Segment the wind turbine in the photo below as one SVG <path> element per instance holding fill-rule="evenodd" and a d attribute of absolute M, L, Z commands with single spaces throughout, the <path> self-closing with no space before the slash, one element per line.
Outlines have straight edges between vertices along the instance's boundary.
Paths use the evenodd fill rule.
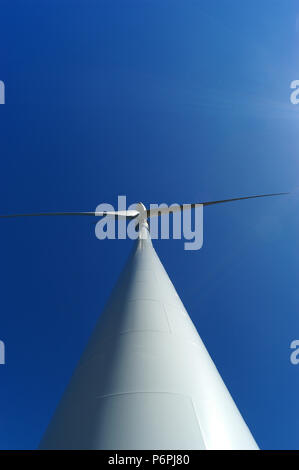
<path fill-rule="evenodd" d="M 135 246 L 99 320 L 66 390 L 40 443 L 39 449 L 106 449 L 110 450 L 141 449 L 259 449 L 255 441 L 206 349 L 153 247 L 147 219 L 151 217 L 169 213 L 173 208 L 148 210 L 140 202 L 135 210 L 110 212 L 61 212 L 5 215 L 1 217 L 75 215 L 123 217 L 127 219 L 136 219 L 139 232 Z M 191 204 L 186 207 L 191 208 L 248 199 L 280 195 L 288 193 L 275 193 Z M 184 210 L 186 206 L 178 206 L 173 210 Z"/>

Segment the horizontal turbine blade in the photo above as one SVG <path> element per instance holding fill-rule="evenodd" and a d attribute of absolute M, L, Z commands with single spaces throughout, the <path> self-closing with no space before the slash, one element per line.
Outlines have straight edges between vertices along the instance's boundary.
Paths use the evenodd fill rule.
<path fill-rule="evenodd" d="M 24 213 L 14 214 L 0 215 L 0 218 L 31 217 L 48 216 L 92 216 L 97 217 L 110 216 L 118 218 L 123 218 L 134 219 L 141 213 L 136 210 L 128 210 L 126 211 L 113 211 L 91 212 L 80 211 L 74 212 L 53 212 L 31 213 Z M 278 193 L 258 195 L 236 198 L 214 201 L 205 202 L 188 204 L 180 205 L 174 205 L 171 207 L 162 208 L 164 207 L 150 209 L 146 211 L 147 218 L 160 215 L 168 214 L 172 212 L 176 212 L 194 208 L 201 206 L 206 206 L 223 203 L 255 198 L 285 195 L 290 193 L 285 192 L 283 193 Z"/>
<path fill-rule="evenodd" d="M 37 213 L 15 214 L 0 215 L 0 218 L 28 217 L 51 216 L 96 216 L 94 217 L 112 216 L 118 218 L 127 218 L 132 219 L 138 216 L 139 212 L 134 210 L 130 210 L 128 211 L 115 211 L 92 212 L 53 212 Z"/>
<path fill-rule="evenodd" d="M 94 215 L 97 216 L 112 216 L 118 218 L 127 218 L 132 219 L 136 218 L 139 214 L 139 211 L 135 210 L 125 210 L 123 211 L 113 211 L 95 212 Z"/>
<path fill-rule="evenodd" d="M 283 192 L 281 193 L 277 193 L 258 195 L 249 196 L 243 197 L 230 199 L 215 201 L 205 202 L 201 203 L 205 206 L 222 203 L 230 202 L 248 199 L 259 198 L 264 197 L 268 197 L 284 195 L 290 194 L 287 192 Z"/>
<path fill-rule="evenodd" d="M 181 211 L 188 209 L 192 209 L 201 206 L 207 206 L 217 204 L 230 202 L 249 199 L 265 197 L 284 195 L 289 194 L 287 191 L 282 193 L 277 193 L 258 195 L 249 196 L 222 200 L 197 203 L 186 204 L 182 205 L 173 205 L 172 207 L 162 208 L 164 207 L 159 208 L 155 208 L 147 210 L 147 217 L 157 216 L 176 212 Z"/>

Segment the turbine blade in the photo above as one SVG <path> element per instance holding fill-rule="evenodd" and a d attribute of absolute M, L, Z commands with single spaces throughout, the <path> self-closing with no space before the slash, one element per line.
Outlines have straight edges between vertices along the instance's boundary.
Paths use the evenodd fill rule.
<path fill-rule="evenodd" d="M 127 218 L 132 219 L 136 218 L 139 214 L 139 211 L 135 210 L 128 210 L 124 211 L 106 212 L 101 213 L 101 215 L 108 215 L 120 218 Z M 95 214 L 98 215 L 98 213 Z"/>
<path fill-rule="evenodd" d="M 248 199 L 259 198 L 264 197 L 268 197 L 284 195 L 290 194 L 287 192 L 282 192 L 280 193 L 265 194 L 259 195 L 247 196 L 245 197 L 235 198 L 223 200 L 216 201 L 204 202 L 202 203 L 204 206 L 222 203 L 230 202 Z"/>
<path fill-rule="evenodd" d="M 288 192 L 284 192 L 280 193 L 276 193 L 250 196 L 221 200 L 204 202 L 179 205 L 174 205 L 173 207 L 161 208 L 156 208 L 147 210 L 147 217 L 157 216 L 159 215 L 168 214 L 172 212 L 176 212 L 194 208 L 201 206 L 207 206 L 217 204 L 230 202 L 249 199 L 265 197 L 284 195 L 289 194 Z"/>
<path fill-rule="evenodd" d="M 28 217 L 51 216 L 96 216 L 94 217 L 112 216 L 118 218 L 128 218 L 132 219 L 138 216 L 139 212 L 137 211 L 131 210 L 129 211 L 115 211 L 92 212 L 55 212 L 33 213 L 27 213 L 0 215 L 0 218 Z"/>

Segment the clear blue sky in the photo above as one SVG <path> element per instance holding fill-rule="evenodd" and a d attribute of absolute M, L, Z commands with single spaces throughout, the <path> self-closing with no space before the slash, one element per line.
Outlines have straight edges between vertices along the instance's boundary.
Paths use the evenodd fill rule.
<path fill-rule="evenodd" d="M 290 197 L 248 201 L 207 208 L 204 212 L 204 246 L 199 252 L 184 252 L 183 241 L 157 241 L 156 249 L 220 372 L 261 448 L 299 448 L 298 418 L 299 366 L 291 366 L 289 343 L 299 337 L 299 151 L 299 108 L 290 103 L 290 81 L 299 78 L 298 1 L 180 0 L 26 0 L 2 0 L 0 4 L 0 79 L 6 83 L 6 104 L 0 108 L 0 213 L 63 210 L 94 210 L 101 201 L 116 204 L 118 195 L 126 194 L 130 204 L 141 200 L 145 203 L 184 203 L 268 192 L 294 191 Z M 6 343 L 6 365 L 0 367 L 0 449 L 36 448 L 108 296 L 132 246 L 132 241 L 98 241 L 94 234 L 94 221 L 87 218 L 6 219 L 0 222 L 0 286 L 0 339 Z"/>

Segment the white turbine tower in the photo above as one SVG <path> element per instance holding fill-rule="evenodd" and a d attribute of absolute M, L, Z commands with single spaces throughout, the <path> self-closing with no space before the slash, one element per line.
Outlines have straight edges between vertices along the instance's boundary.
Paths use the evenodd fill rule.
<path fill-rule="evenodd" d="M 80 215 L 125 217 L 129 219 L 136 219 L 139 229 L 139 236 L 134 249 L 115 287 L 91 338 L 40 444 L 40 449 L 106 449 L 110 450 L 141 449 L 259 449 L 206 349 L 153 247 L 146 218 L 166 213 L 173 209 L 147 210 L 140 202 L 135 211 L 107 212 L 85 212 L 18 214 L 0 217 L 52 215 Z M 277 193 L 187 205 L 187 208 L 253 198 L 278 195 L 288 193 Z M 186 206 L 180 206 L 175 210 L 183 210 Z"/>

